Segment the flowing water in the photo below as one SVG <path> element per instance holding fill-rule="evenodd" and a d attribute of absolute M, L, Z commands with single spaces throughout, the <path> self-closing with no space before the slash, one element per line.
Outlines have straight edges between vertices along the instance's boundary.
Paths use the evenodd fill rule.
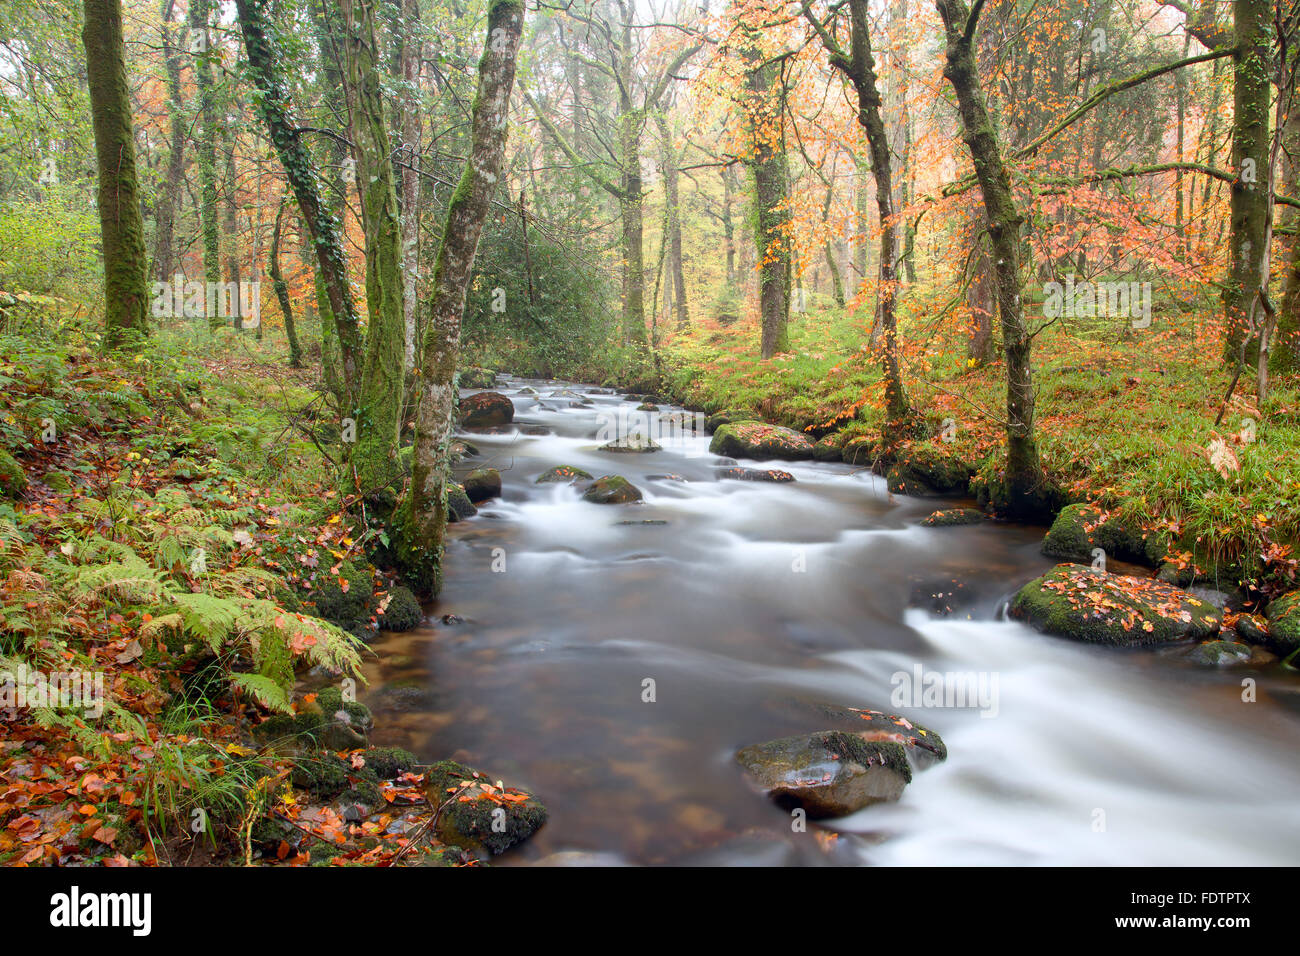
<path fill-rule="evenodd" d="M 551 811 L 548 825 L 498 863 L 761 864 L 1295 864 L 1300 858 L 1299 698 L 1295 679 L 1274 670 L 1213 669 L 1185 663 L 1174 650 L 1133 652 L 1077 645 L 1003 619 L 1001 610 L 1019 585 L 1052 565 L 1038 553 L 1043 530 L 995 524 L 929 529 L 917 522 L 944 502 L 889 495 L 881 478 L 844 464 L 742 462 L 746 467 L 786 469 L 797 481 L 783 484 L 721 480 L 706 436 L 680 437 L 650 455 L 600 452 L 612 425 L 628 427 L 636 403 L 584 385 L 510 379 L 500 387 L 516 404 L 515 424 L 469 437 L 483 452 L 458 470 L 490 464 L 504 476 L 503 496 L 480 505 L 478 517 L 450 526 L 444 591 L 420 630 L 381 636 L 364 698 L 377 712 L 373 743 L 405 746 L 428 760 L 450 755 L 538 795 Z M 948 762 L 918 772 L 897 804 L 877 805 L 834 823 L 834 841 L 816 825 L 797 833 L 790 815 L 750 790 L 733 756 L 745 744 L 829 727 L 809 705 L 819 702 L 887 710 L 941 733 L 950 751 Z M 594 505 L 567 484 L 535 484 L 537 476 L 556 464 L 626 477 L 645 493 L 640 504 Z M 933 675 L 985 695 L 934 701 L 917 691 Z M 1257 681 L 1255 702 L 1243 702 L 1243 678 Z"/>

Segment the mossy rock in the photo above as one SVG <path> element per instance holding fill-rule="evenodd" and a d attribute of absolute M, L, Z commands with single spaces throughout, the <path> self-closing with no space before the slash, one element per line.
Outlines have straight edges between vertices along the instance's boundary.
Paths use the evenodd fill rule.
<path fill-rule="evenodd" d="M 722 425 L 714 432 L 709 449 L 712 454 L 734 458 L 797 460 L 811 459 L 813 455 L 813 443 L 806 434 L 787 428 L 756 421 L 744 421 Z"/>
<path fill-rule="evenodd" d="M 346 714 L 348 719 L 353 725 L 367 732 L 373 727 L 373 716 L 366 706 L 356 701 L 345 701 L 341 690 L 336 687 L 328 687 L 318 691 L 315 703 L 326 716 L 334 715 L 341 711 Z"/>
<path fill-rule="evenodd" d="M 386 631 L 401 632 L 410 630 L 420 625 L 424 618 L 423 609 L 412 591 L 405 587 L 397 586 L 390 589 L 386 608 L 377 621 L 379 628 Z"/>
<path fill-rule="evenodd" d="M 850 439 L 842 446 L 841 453 L 842 460 L 846 463 L 857 467 L 869 467 L 875 464 L 879 456 L 879 441 L 869 436 L 858 436 Z"/>
<path fill-rule="evenodd" d="M 718 480 L 734 480 L 756 482 L 789 483 L 797 481 L 791 473 L 781 470 L 762 470 L 739 467 L 731 467 L 717 471 Z"/>
<path fill-rule="evenodd" d="M 537 478 L 535 483 L 551 483 L 566 482 L 571 483 L 578 480 L 590 480 L 594 477 L 584 470 L 573 466 L 561 465 L 549 469 Z"/>
<path fill-rule="evenodd" d="M 463 388 L 487 389 L 495 386 L 497 375 L 494 371 L 479 367 L 468 367 L 459 371 L 459 386 Z"/>
<path fill-rule="evenodd" d="M 450 481 L 446 487 L 447 519 L 449 523 L 465 520 L 477 514 L 477 509 L 471 501 L 464 488 L 460 485 Z"/>
<path fill-rule="evenodd" d="M 596 504 L 624 504 L 642 500 L 642 492 L 623 477 L 618 475 L 608 475 L 595 480 L 583 491 L 583 499 Z"/>
<path fill-rule="evenodd" d="M 497 801 L 486 797 L 480 784 L 495 784 L 488 777 L 454 761 L 446 760 L 434 764 L 425 772 L 426 790 L 430 804 L 442 808 L 436 834 L 444 843 L 472 850 L 484 850 L 492 854 L 498 854 L 533 835 L 547 820 L 547 810 L 531 793 L 522 801 L 507 800 Z"/>
<path fill-rule="evenodd" d="M 599 447 L 599 451 L 622 454 L 639 454 L 659 452 L 663 447 L 646 436 L 639 434 L 632 434 L 607 443 Z"/>
<path fill-rule="evenodd" d="M 475 503 L 500 496 L 502 489 L 502 479 L 499 471 L 494 468 L 479 468 L 468 474 L 463 481 L 462 485 L 469 500 Z"/>
<path fill-rule="evenodd" d="M 967 463 L 954 455 L 943 453 L 929 445 L 918 445 L 904 448 L 886 474 L 888 488 L 891 493 L 916 496 L 939 495 L 961 495 L 966 494 L 973 471 Z"/>
<path fill-rule="evenodd" d="M 932 513 L 920 522 L 922 526 L 931 527 L 948 527 L 983 523 L 986 519 L 986 515 L 979 510 L 966 508 L 954 509 L 939 510 Z"/>
<path fill-rule="evenodd" d="M 792 696 L 776 699 L 769 704 L 769 709 L 784 719 L 794 719 L 800 724 L 845 731 L 854 734 L 865 734 L 869 738 L 891 740 L 902 745 L 912 763 L 920 767 L 927 767 L 947 759 L 946 745 L 939 734 L 932 729 L 912 723 L 897 715 L 883 711 L 841 705 Z"/>
<path fill-rule="evenodd" d="M 705 420 L 704 427 L 706 433 L 712 435 L 722 426 L 737 421 L 751 420 L 752 416 L 749 412 L 733 409 L 728 409 L 708 415 Z"/>
<path fill-rule="evenodd" d="M 22 467 L 14 457 L 6 450 L 0 448 L 0 497 L 13 499 L 21 496 L 27 487 L 27 480 L 26 475 Z"/>
<path fill-rule="evenodd" d="M 813 459 L 817 461 L 832 462 L 842 461 L 842 454 L 841 443 L 844 439 L 835 432 L 825 436 L 814 444 L 813 451 Z"/>
<path fill-rule="evenodd" d="M 377 778 L 384 780 L 396 779 L 404 773 L 417 771 L 420 763 L 413 753 L 400 748 L 389 748 L 371 747 L 362 755 L 365 761 L 365 767 L 373 772 Z"/>
<path fill-rule="evenodd" d="M 449 458 L 452 463 L 457 463 L 469 457 L 478 457 L 481 453 L 479 448 L 471 442 L 461 439 L 455 439 L 449 444 L 448 449 Z"/>
<path fill-rule="evenodd" d="M 313 584 L 303 592 L 304 601 L 312 604 L 316 615 L 359 637 L 368 637 L 374 628 L 370 619 L 374 603 L 373 587 L 374 583 L 373 572 L 367 567 L 360 566 L 352 560 L 341 562 L 337 574 L 318 573 Z M 329 565 L 323 562 L 333 560 L 327 553 L 320 566 L 328 569 Z"/>
<path fill-rule="evenodd" d="M 1216 608 L 1178 588 L 1153 579 L 1110 574 L 1077 564 L 1063 564 L 1022 587 L 1011 603 L 1010 614 L 1045 632 L 1083 642 L 1114 646 L 1135 646 L 1214 638 L 1220 629 L 1220 613 Z"/>
<path fill-rule="evenodd" d="M 756 787 L 786 809 L 803 808 L 812 819 L 844 816 L 876 803 L 897 801 L 912 778 L 912 771 L 902 744 L 890 739 L 872 739 L 876 735 L 834 731 L 822 731 L 807 735 L 782 738 L 746 747 L 737 752 L 736 758 Z"/>
<path fill-rule="evenodd" d="M 1063 508 L 1056 518 L 1043 542 L 1042 551 L 1047 556 L 1071 561 L 1090 562 L 1095 548 L 1101 548 L 1108 557 L 1155 566 L 1169 549 L 1169 536 L 1164 532 L 1144 533 L 1136 522 L 1114 513 L 1107 513 L 1090 504 L 1072 504 Z"/>
<path fill-rule="evenodd" d="M 1245 663 L 1252 657 L 1251 648 L 1245 644 L 1221 640 L 1216 640 L 1199 644 L 1187 655 L 1190 662 L 1211 666 L 1230 666 Z"/>
<path fill-rule="evenodd" d="M 1294 653 L 1300 646 L 1300 591 L 1292 591 L 1270 602 L 1267 609 L 1268 627 L 1266 646 L 1275 653 L 1285 658 Z"/>
<path fill-rule="evenodd" d="M 509 424 L 514 419 L 514 405 L 508 397 L 498 392 L 485 391 L 463 398 L 460 402 L 459 411 L 461 418 L 461 426 L 467 428 L 485 428 Z"/>

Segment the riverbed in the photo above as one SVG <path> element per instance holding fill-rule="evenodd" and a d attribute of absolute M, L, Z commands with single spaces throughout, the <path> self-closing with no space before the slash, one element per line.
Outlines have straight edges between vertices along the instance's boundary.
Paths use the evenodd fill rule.
<path fill-rule="evenodd" d="M 482 452 L 456 469 L 492 466 L 503 474 L 503 496 L 480 504 L 479 515 L 449 527 L 444 588 L 424 627 L 375 641 L 363 700 L 376 708 L 375 744 L 404 746 L 426 760 L 451 756 L 537 794 L 551 812 L 546 827 L 494 863 L 814 865 L 836 864 L 915 865 L 1293 865 L 1300 858 L 1298 681 L 1277 669 L 1208 668 L 1183 661 L 1178 649 L 1130 651 L 1084 646 L 1040 634 L 1002 615 L 1017 587 L 1056 563 L 1038 553 L 1044 529 L 994 523 L 927 529 L 919 520 L 952 501 L 894 495 L 868 469 L 833 463 L 740 462 L 748 468 L 780 468 L 796 478 L 786 483 L 720 480 L 708 436 L 659 425 L 661 451 L 637 455 L 599 450 L 612 431 L 647 420 L 624 396 L 579 384 L 504 378 L 498 387 L 516 406 L 512 425 L 466 435 Z M 737 748 L 779 736 L 825 729 L 815 718 L 817 703 L 888 710 L 944 736 L 949 760 L 918 772 L 900 800 L 802 831 L 788 813 L 754 792 L 733 759 Z M 644 493 L 640 504 L 596 505 L 567 483 L 537 484 L 536 477 L 556 464 L 626 477 Z M 949 693 L 924 696 L 927 679 Z"/>

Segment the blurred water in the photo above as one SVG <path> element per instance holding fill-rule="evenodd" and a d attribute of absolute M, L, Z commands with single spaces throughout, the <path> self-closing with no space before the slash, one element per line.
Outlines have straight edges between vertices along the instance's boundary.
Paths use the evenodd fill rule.
<path fill-rule="evenodd" d="M 503 473 L 503 497 L 480 505 L 480 516 L 450 528 L 444 591 L 424 629 L 380 638 L 366 699 L 377 711 L 376 743 L 405 746 L 430 759 L 450 755 L 537 793 L 552 813 L 545 829 L 499 862 L 806 864 L 1295 864 L 1300 856 L 1300 825 L 1293 810 L 1300 786 L 1294 751 L 1300 729 L 1295 681 L 1283 674 L 1195 668 L 1167 654 L 1079 647 L 1000 619 L 999 609 L 1019 585 L 1052 564 L 1037 552 L 1043 530 L 996 524 L 929 530 L 917 522 L 945 502 L 890 496 L 881 478 L 843 464 L 740 463 L 790 471 L 794 484 L 719 481 L 707 438 L 660 426 L 663 450 L 646 455 L 599 451 L 613 428 L 635 425 L 635 404 L 585 386 L 511 379 L 500 387 L 516 404 L 514 425 L 466 436 L 483 451 L 459 470 L 491 464 Z M 898 804 L 872 807 L 826 828 L 793 833 L 789 815 L 750 791 L 732 757 L 748 743 L 828 726 L 803 704 L 818 702 L 895 711 L 944 735 L 950 760 L 918 774 Z M 925 674 L 981 675 L 997 684 L 996 716 L 976 707 L 890 706 L 896 684 L 919 665 Z M 645 493 L 641 504 L 598 507 L 564 484 L 534 484 L 538 474 L 560 464 L 626 477 Z M 1242 703 L 1240 680 L 1247 675 L 1259 681 L 1258 702 Z M 656 701 L 642 701 L 644 680 L 654 680 Z"/>

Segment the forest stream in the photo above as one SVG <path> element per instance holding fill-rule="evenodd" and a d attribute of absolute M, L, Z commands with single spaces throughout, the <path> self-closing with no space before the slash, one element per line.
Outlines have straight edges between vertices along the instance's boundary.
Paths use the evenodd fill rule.
<path fill-rule="evenodd" d="M 945 501 L 891 495 L 871 470 L 828 463 L 744 463 L 791 472 L 790 483 L 720 480 L 707 435 L 680 437 L 649 454 L 599 451 L 611 421 L 634 421 L 636 403 L 602 389 L 551 381 L 504 379 L 499 387 L 516 405 L 514 424 L 466 436 L 482 451 L 460 470 L 489 464 L 503 473 L 503 494 L 449 529 L 444 590 L 423 627 L 377 640 L 362 699 L 376 712 L 375 744 L 404 746 L 426 759 L 450 754 L 536 792 L 551 810 L 547 826 L 498 862 L 789 864 L 1284 864 L 1300 838 L 1300 824 L 1290 809 L 1300 770 L 1289 755 L 1300 728 L 1300 695 L 1264 672 L 1201 668 L 1179 659 L 1177 649 L 1131 651 L 1080 645 L 1038 633 L 1002 613 L 1015 588 L 1054 564 L 1038 552 L 1043 529 L 1002 524 L 927 529 L 917 523 Z M 753 791 L 733 758 L 738 747 L 819 728 L 807 704 L 878 708 L 939 732 L 950 750 L 947 761 L 917 773 L 899 802 L 872 806 L 824 827 L 793 827 L 790 814 Z M 557 464 L 626 477 L 645 494 L 640 504 L 588 504 L 568 483 L 536 484 L 537 476 Z M 930 673 L 982 691 L 953 706 L 927 706 L 921 688 Z M 1256 703 L 1242 704 L 1245 677 L 1256 680 Z"/>

